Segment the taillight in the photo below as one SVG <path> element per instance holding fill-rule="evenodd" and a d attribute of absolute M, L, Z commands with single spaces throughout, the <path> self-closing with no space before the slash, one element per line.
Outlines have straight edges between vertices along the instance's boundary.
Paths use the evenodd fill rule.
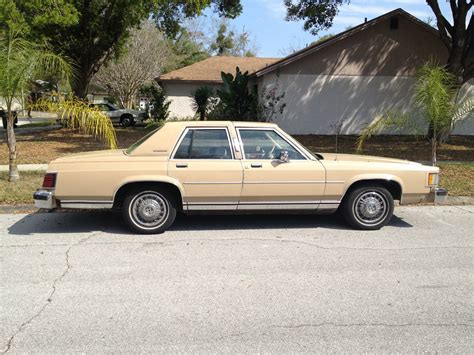
<path fill-rule="evenodd" d="M 43 188 L 55 188 L 56 182 L 56 178 L 57 174 L 55 173 L 46 173 L 44 177 L 43 184 Z"/>

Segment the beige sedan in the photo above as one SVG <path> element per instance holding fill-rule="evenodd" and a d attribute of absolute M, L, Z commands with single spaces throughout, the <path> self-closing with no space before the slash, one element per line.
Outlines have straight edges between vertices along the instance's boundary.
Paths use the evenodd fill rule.
<path fill-rule="evenodd" d="M 446 190 L 438 188 L 439 169 L 406 160 L 342 154 L 314 154 L 274 124 L 249 122 L 218 122 L 181 121 L 167 123 L 160 129 L 149 134 L 125 150 L 99 151 L 59 158 L 51 162 L 44 179 L 43 187 L 34 194 L 35 203 L 38 208 L 101 209 L 121 209 L 125 220 L 132 230 L 142 233 L 161 233 L 172 225 L 177 212 L 214 211 L 309 210 L 319 212 L 341 212 L 348 223 L 355 228 L 368 230 L 379 229 L 391 220 L 395 199 L 402 204 L 433 202 L 446 196 Z"/>

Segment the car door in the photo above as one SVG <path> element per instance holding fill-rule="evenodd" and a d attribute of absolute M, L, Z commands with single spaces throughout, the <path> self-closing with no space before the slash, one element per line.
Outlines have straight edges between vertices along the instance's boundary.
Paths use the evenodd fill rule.
<path fill-rule="evenodd" d="M 319 161 L 311 159 L 274 128 L 237 128 L 243 151 L 243 157 L 244 177 L 242 194 L 238 209 L 317 209 L 324 195 L 325 183 L 325 169 Z M 283 159 L 279 159 L 281 154 Z"/>
<path fill-rule="evenodd" d="M 184 130 L 168 164 L 168 174 L 181 182 L 185 191 L 184 201 L 185 210 L 236 210 L 241 195 L 243 176 L 241 160 L 236 158 L 230 138 L 228 127 L 189 127 Z"/>

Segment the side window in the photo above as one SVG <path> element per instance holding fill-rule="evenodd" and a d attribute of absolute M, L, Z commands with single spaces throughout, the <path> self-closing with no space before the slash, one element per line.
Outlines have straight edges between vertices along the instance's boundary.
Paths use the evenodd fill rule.
<path fill-rule="evenodd" d="M 174 156 L 174 159 L 232 159 L 232 154 L 226 129 L 189 129 L 180 144 Z"/>
<path fill-rule="evenodd" d="M 281 151 L 287 151 L 290 160 L 305 160 L 305 157 L 276 132 L 272 130 L 262 130 L 240 129 L 239 132 L 243 145 L 245 157 L 247 159 L 270 159 L 268 160 L 279 159 Z"/>

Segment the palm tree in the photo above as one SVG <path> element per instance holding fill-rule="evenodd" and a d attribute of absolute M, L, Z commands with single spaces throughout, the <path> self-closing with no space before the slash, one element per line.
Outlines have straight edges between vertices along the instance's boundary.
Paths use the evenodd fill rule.
<path fill-rule="evenodd" d="M 202 86 L 197 89 L 193 94 L 193 107 L 200 116 L 201 121 L 205 120 L 206 113 L 208 112 L 211 99 L 214 93 L 212 89 L 206 86 Z"/>
<path fill-rule="evenodd" d="M 358 140 L 358 151 L 361 151 L 364 143 L 368 139 L 374 134 L 379 133 L 388 128 L 407 128 L 412 132 L 416 133 L 420 131 L 414 116 L 421 115 L 424 119 L 426 125 L 430 127 L 430 133 L 428 137 L 431 142 L 431 161 L 432 165 L 436 165 L 437 161 L 437 151 L 438 143 L 448 136 L 457 124 L 468 117 L 474 111 L 474 99 L 470 98 L 458 103 L 458 98 L 459 88 L 456 77 L 446 69 L 432 62 L 427 62 L 418 72 L 414 93 L 414 113 L 387 112 L 377 119 L 363 131 Z"/>
<path fill-rule="evenodd" d="M 9 151 L 9 182 L 19 181 L 19 175 L 16 162 L 17 152 L 16 141 L 14 129 L 14 119 L 12 107 L 14 100 L 20 96 L 23 91 L 27 91 L 33 79 L 50 75 L 54 75 L 67 82 L 72 76 L 72 68 L 67 59 L 57 55 L 48 50 L 47 46 L 34 43 L 25 39 L 21 30 L 6 26 L 1 29 L 0 36 L 0 96 L 5 100 L 7 116 L 7 143 Z M 106 139 L 111 147 L 116 146 L 114 129 L 108 117 L 90 108 L 84 103 L 80 103 L 76 101 L 63 100 L 56 103 L 42 103 L 43 107 L 62 115 L 73 123 L 68 126 L 81 129 L 85 132 Z"/>

